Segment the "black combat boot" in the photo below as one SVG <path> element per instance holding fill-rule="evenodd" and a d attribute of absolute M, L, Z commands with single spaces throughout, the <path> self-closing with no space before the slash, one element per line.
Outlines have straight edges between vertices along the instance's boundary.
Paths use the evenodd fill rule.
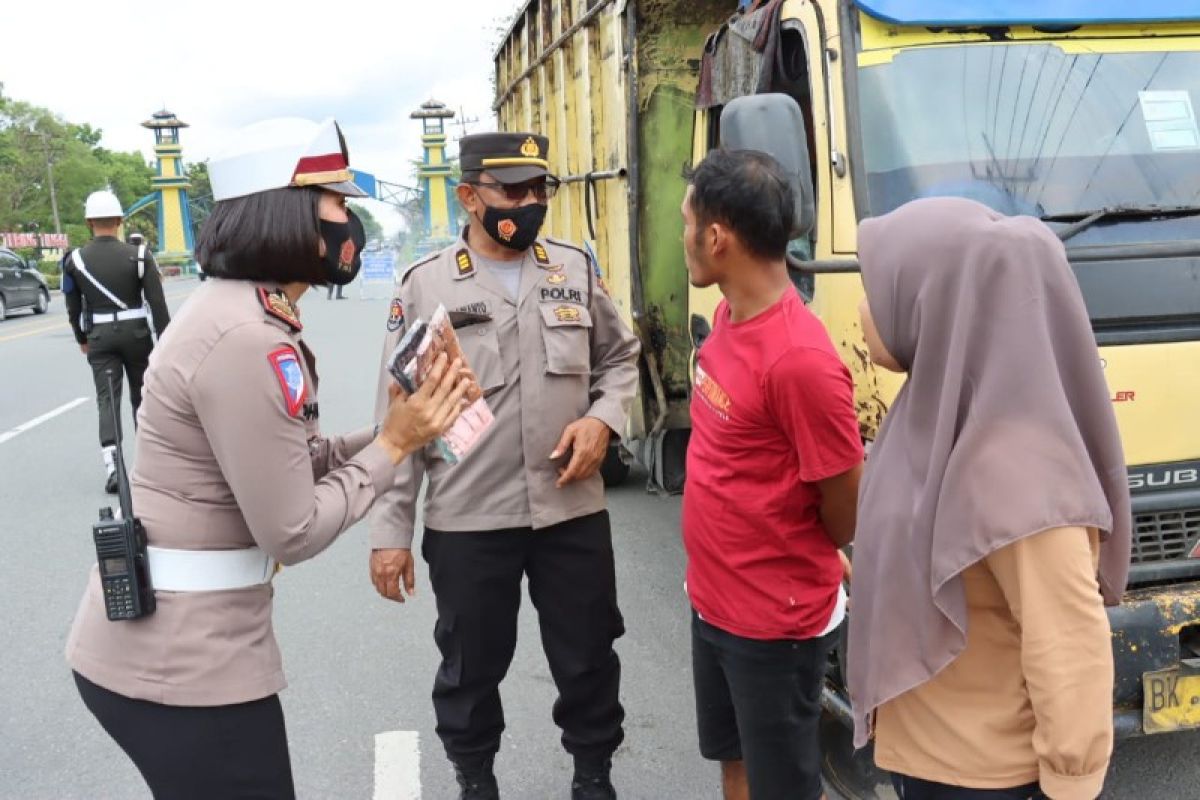
<path fill-rule="evenodd" d="M 572 781 L 571 794 L 572 800 L 617 800 L 617 794 L 610 778 L 611 766 L 611 759 L 585 759 L 576 757 L 575 762 L 575 773 Z"/>
<path fill-rule="evenodd" d="M 493 772 L 493 764 L 494 756 L 490 755 L 484 758 L 452 761 L 454 767 L 456 780 L 460 788 L 459 800 L 499 800 L 499 794 L 497 782 Z"/>

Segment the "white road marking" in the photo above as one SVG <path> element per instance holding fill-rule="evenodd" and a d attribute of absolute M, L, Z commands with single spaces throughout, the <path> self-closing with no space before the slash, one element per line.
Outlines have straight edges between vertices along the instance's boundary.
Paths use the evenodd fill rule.
<path fill-rule="evenodd" d="M 5 432 L 0 435 L 0 445 L 29 430 L 80 405 L 88 402 L 88 398 L 79 398 Z"/>
<path fill-rule="evenodd" d="M 421 800 L 419 733 L 415 731 L 391 731 L 375 735 L 375 781 L 374 800 Z"/>

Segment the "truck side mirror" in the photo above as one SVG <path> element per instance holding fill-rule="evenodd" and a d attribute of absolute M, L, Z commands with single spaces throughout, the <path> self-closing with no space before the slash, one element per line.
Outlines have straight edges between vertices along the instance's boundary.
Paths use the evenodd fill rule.
<path fill-rule="evenodd" d="M 782 166 L 792 187 L 796 203 L 791 239 L 806 237 L 811 231 L 815 222 L 814 192 L 810 164 L 808 142 L 801 109 L 793 98 L 784 94 L 773 93 L 739 97 L 729 102 L 722 111 L 720 122 L 720 143 L 727 150 L 754 150 L 764 152 L 775 158 Z"/>

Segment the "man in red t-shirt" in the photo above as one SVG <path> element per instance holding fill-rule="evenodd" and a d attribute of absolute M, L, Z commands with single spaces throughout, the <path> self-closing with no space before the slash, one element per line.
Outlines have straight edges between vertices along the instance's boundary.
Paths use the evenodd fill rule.
<path fill-rule="evenodd" d="M 693 607 L 693 665 L 701 753 L 708 759 L 721 761 L 725 800 L 815 800 L 822 797 L 818 735 L 820 693 L 830 646 L 846 611 L 839 549 L 853 539 L 858 485 L 863 459 L 850 374 L 837 355 L 825 329 L 803 303 L 790 280 L 784 258 L 794 211 L 793 193 L 778 163 L 762 152 L 716 150 L 696 168 L 682 206 L 686 260 L 691 283 L 699 288 L 718 284 L 725 299 L 717 308 L 713 329 L 700 350 L 695 372 L 682 526 L 687 557 L 687 592 Z"/>

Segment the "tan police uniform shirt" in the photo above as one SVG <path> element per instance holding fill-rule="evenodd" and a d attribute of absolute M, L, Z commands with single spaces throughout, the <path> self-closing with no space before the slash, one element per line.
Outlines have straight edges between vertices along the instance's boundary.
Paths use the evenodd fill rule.
<path fill-rule="evenodd" d="M 240 549 L 256 545 L 285 565 L 314 557 L 365 514 L 374 499 L 391 485 L 394 464 L 381 447 L 372 443 L 373 427 L 346 436 L 322 437 L 319 428 L 315 360 L 300 336 L 299 321 L 287 299 L 271 285 L 213 279 L 194 292 L 154 351 L 146 377 L 132 478 L 134 507 L 152 546 L 189 550 Z M 66 646 L 70 666 L 92 682 L 123 695 L 171 705 L 225 705 L 258 699 L 278 692 L 286 685 L 271 622 L 273 584 L 227 591 L 156 592 L 156 613 L 135 621 L 107 621 L 97 571 L 94 566 Z M 286 569 L 274 581 L 287 584 Z"/>
<path fill-rule="evenodd" d="M 1034 534 L 994 552 L 962 572 L 968 615 L 966 649 L 936 677 L 881 706 L 876 713 L 875 760 L 881 768 L 926 780 L 978 789 L 1005 789 L 1040 781 L 1041 788 L 1052 800 L 1094 800 L 1101 792 L 1113 745 L 1112 701 L 1114 670 L 1110 627 L 1097 583 L 1098 536 L 1095 530 L 1066 526 Z"/>
<path fill-rule="evenodd" d="M 496 420 L 473 450 L 455 466 L 446 463 L 429 447 L 398 467 L 393 488 L 372 511 L 370 539 L 373 548 L 410 548 L 414 533 L 416 505 L 423 478 L 428 475 L 424 523 L 434 529 L 448 531 L 482 531 L 521 527 L 541 529 L 605 509 L 603 482 L 599 474 L 557 489 L 558 470 L 569 462 L 570 452 L 555 461 L 549 458 L 568 424 L 586 416 L 600 419 L 618 436 L 624 432 L 638 380 L 638 340 L 620 318 L 614 303 L 597 281 L 592 263 L 581 249 L 555 240 L 541 239 L 524 254 L 518 295 L 515 300 L 461 237 L 456 244 L 409 268 L 403 276 L 392 303 L 384 352 L 385 361 L 402 337 L 407 321 L 428 320 L 440 302 L 451 312 L 466 312 L 482 318 L 456 329 L 461 345 Z M 386 388 L 393 379 L 384 369 L 379 386 L 377 418 L 385 406 Z"/>

